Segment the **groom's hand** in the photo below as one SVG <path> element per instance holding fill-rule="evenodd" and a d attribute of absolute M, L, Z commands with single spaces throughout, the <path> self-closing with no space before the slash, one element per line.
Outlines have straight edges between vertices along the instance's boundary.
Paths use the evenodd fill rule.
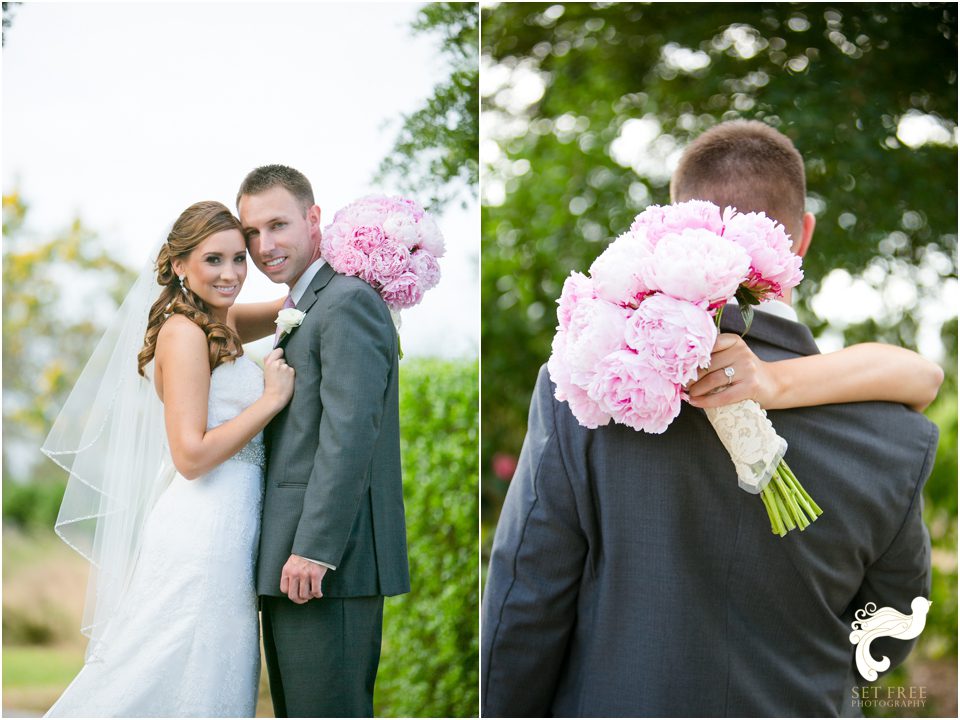
<path fill-rule="evenodd" d="M 287 595 L 290 600 L 298 604 L 303 604 L 312 598 L 322 598 L 321 583 L 327 569 L 325 566 L 310 561 L 300 556 L 292 554 L 283 567 L 281 576 L 280 587 L 281 592 Z"/>

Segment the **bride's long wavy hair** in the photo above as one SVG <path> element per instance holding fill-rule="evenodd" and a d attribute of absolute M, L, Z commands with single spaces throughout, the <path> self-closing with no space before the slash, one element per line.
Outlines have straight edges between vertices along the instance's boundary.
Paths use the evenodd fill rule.
<path fill-rule="evenodd" d="M 155 357 L 157 337 L 165 320 L 173 314 L 182 314 L 200 327 L 207 337 L 211 373 L 220 364 L 244 354 L 240 339 L 234 330 L 213 318 L 204 302 L 188 288 L 184 291 L 172 265 L 175 259 L 184 259 L 209 236 L 222 231 L 234 229 L 242 232 L 242 225 L 226 206 L 216 201 L 202 201 L 192 205 L 179 216 L 158 254 L 156 261 L 157 282 L 163 289 L 150 311 L 142 350 L 138 355 L 138 373 L 144 377 L 144 367 Z"/>

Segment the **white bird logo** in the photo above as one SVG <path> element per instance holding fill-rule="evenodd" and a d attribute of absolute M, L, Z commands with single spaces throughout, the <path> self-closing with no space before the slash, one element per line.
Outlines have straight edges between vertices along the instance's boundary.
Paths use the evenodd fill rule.
<path fill-rule="evenodd" d="M 853 631 L 850 635 L 850 642 L 856 646 L 855 657 L 858 671 L 862 677 L 869 681 L 876 681 L 879 672 L 886 671 L 890 666 L 890 659 L 885 656 L 878 662 L 870 653 L 870 645 L 876 639 L 886 637 L 907 640 L 918 637 L 925 627 L 927 614 L 932 603 L 919 595 L 911 603 L 912 614 L 904 614 L 890 607 L 877 608 L 875 603 L 868 603 L 865 608 L 855 613 L 856 620 L 851 624 Z"/>

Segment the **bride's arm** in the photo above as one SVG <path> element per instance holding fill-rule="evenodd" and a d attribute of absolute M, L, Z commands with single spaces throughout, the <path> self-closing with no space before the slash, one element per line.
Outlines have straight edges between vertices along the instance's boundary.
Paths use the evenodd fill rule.
<path fill-rule="evenodd" d="M 158 336 L 156 350 L 156 366 L 161 383 L 166 431 L 173 461 L 180 474 L 191 480 L 203 475 L 240 451 L 288 402 L 293 390 L 294 370 L 282 362 L 282 350 L 275 350 L 267 357 L 264 373 L 264 391 L 261 397 L 230 421 L 206 431 L 208 402 L 211 377 L 206 336 L 201 328 L 185 317 L 175 315 L 164 323 Z"/>
<path fill-rule="evenodd" d="M 765 363 L 757 357 L 736 334 L 723 334 L 718 337 L 709 369 L 701 372 L 700 379 L 688 388 L 692 404 L 698 407 L 715 407 L 750 398 L 756 400 L 766 409 L 780 409 L 838 403 L 870 401 L 888 401 L 904 404 L 918 411 L 925 409 L 935 398 L 943 379 L 943 370 L 936 364 L 911 351 L 899 347 L 877 343 L 857 344 L 836 352 Z M 732 366 L 735 373 L 731 384 L 722 370 Z"/>
<path fill-rule="evenodd" d="M 284 297 L 273 301 L 253 303 L 235 303 L 228 311 L 228 324 L 236 329 L 243 343 L 249 342 L 275 334 L 277 327 L 275 323 L 278 314 L 283 307 Z"/>

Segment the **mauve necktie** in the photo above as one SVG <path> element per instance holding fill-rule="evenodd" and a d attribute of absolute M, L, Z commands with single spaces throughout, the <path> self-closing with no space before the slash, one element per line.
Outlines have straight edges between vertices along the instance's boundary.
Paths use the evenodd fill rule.
<path fill-rule="evenodd" d="M 286 309 L 295 308 L 296 304 L 292 298 L 292 297 L 289 293 L 283 304 L 282 309 Z M 274 348 L 278 345 L 280 339 L 281 333 L 281 329 L 279 325 L 278 326 L 275 335 L 275 339 Z"/>

